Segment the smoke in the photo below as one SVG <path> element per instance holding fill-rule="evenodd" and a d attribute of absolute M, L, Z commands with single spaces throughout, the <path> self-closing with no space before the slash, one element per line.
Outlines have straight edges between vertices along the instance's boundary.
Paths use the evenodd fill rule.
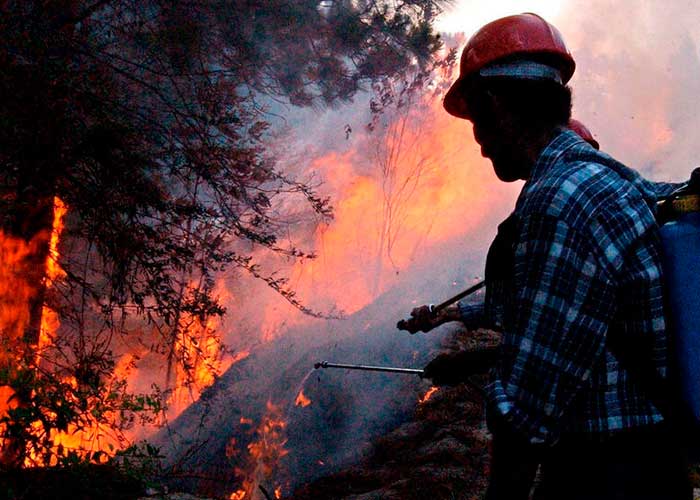
<path fill-rule="evenodd" d="M 685 180 L 694 166 L 698 164 L 698 127 L 700 123 L 700 79 L 699 36 L 696 23 L 700 15 L 700 4 L 691 1 L 666 2 L 651 0 L 635 2 L 616 2 L 608 0 L 581 1 L 575 0 L 566 3 L 557 19 L 552 20 L 561 30 L 577 62 L 577 71 L 571 83 L 574 90 L 574 114 L 589 126 L 605 151 L 654 180 Z"/>

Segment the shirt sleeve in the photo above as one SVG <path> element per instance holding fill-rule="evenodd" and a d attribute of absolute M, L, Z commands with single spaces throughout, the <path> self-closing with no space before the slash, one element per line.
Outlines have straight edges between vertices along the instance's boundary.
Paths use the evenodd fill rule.
<path fill-rule="evenodd" d="M 558 438 L 557 423 L 570 405 L 580 388 L 586 384 L 596 363 L 602 360 L 608 326 L 615 312 L 615 288 L 599 252 L 586 236 L 560 219 L 549 215 L 533 214 L 520 219 L 518 243 L 515 249 L 513 303 L 504 322 L 502 359 L 497 367 L 494 379 L 487 387 L 489 409 L 504 419 L 513 429 L 529 438 L 532 443 L 553 444 Z"/>
<path fill-rule="evenodd" d="M 485 315 L 485 305 L 483 299 L 481 301 L 476 303 L 463 301 L 457 303 L 460 314 L 460 319 L 467 329 L 471 330 L 475 329 L 488 327 Z"/>
<path fill-rule="evenodd" d="M 679 183 L 657 182 L 653 182 L 649 181 L 653 192 L 657 199 L 661 199 L 669 196 L 680 189 L 686 187 L 688 184 L 688 182 Z"/>

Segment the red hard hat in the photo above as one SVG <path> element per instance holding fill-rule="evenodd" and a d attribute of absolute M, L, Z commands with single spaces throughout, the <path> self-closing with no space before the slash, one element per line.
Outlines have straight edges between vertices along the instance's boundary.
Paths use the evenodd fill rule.
<path fill-rule="evenodd" d="M 568 124 L 568 128 L 575 132 L 583 139 L 596 149 L 599 150 L 599 143 L 594 139 L 592 134 L 588 128 L 581 122 L 577 120 L 572 118 Z"/>
<path fill-rule="evenodd" d="M 463 50 L 460 62 L 460 75 L 449 90 L 444 99 L 444 107 L 450 114 L 462 118 L 470 118 L 462 98 L 461 85 L 464 80 L 493 62 L 514 56 L 543 55 L 548 57 L 561 73 L 562 84 L 566 84 L 574 73 L 575 63 L 558 30 L 538 15 L 531 13 L 526 13 L 498 19 L 484 26 L 471 37 Z"/>

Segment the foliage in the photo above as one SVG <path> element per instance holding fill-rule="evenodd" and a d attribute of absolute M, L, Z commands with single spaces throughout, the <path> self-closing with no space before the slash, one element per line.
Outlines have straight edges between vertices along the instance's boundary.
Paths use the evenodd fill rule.
<path fill-rule="evenodd" d="M 158 448 L 151 445 L 146 442 L 143 442 L 131 445 L 125 449 L 118 452 L 111 462 L 125 475 L 132 478 L 140 483 L 149 487 L 157 487 L 159 483 L 158 479 L 163 475 L 162 462 L 163 456 Z"/>
<path fill-rule="evenodd" d="M 4 438 L 10 443 L 22 443 L 23 448 L 18 454 L 24 465 L 50 465 L 64 467 L 90 462 L 105 463 L 110 459 L 107 451 L 122 440 L 122 432 L 132 426 L 138 419 L 142 424 L 152 420 L 162 411 L 163 399 L 159 391 L 146 395 L 129 393 L 123 380 L 105 377 L 94 377 L 90 380 L 78 380 L 59 371 L 47 371 L 39 365 L 20 359 L 17 365 L 0 371 L 0 385 L 12 387 L 15 391 L 15 399 L 23 403 L 9 408 L 0 418 Z M 79 435 L 79 440 L 70 438 Z"/>
<path fill-rule="evenodd" d="M 296 106 L 324 106 L 351 99 L 364 85 L 400 75 L 410 66 L 427 64 L 441 43 L 429 28 L 441 2 L 426 0 L 345 1 L 137 0 L 55 0 L 30 2 L 13 0 L 0 3 L 0 93 L 7 97 L 0 102 L 0 209 L 3 232 L 29 241 L 50 229 L 52 202 L 58 196 L 69 210 L 61 245 L 62 279 L 48 286 L 43 271 L 27 280 L 34 289 L 32 312 L 40 317 L 43 303 L 58 313 L 62 327 L 49 348 L 39 351 L 35 337 L 28 336 L 15 369 L 6 372 L 5 383 L 13 388 L 18 405 L 1 420 L 6 432 L 25 444 L 23 455 L 41 456 L 52 447 L 53 431 L 86 427 L 97 422 L 121 426 L 113 419 L 131 421 L 135 412 L 161 410 L 157 399 L 137 399 L 115 377 L 114 360 L 121 342 L 133 344 L 135 331 L 141 347 L 166 357 L 169 374 L 173 364 L 188 372 L 196 364 L 177 348 L 188 335 L 191 345 L 202 346 L 211 336 L 221 344 L 214 331 L 192 333 L 186 326 L 225 313 L 214 292 L 216 274 L 236 268 L 263 280 L 294 305 L 308 313 L 284 280 L 256 265 L 251 250 L 262 247 L 297 260 L 314 256 L 294 246 L 280 243 L 281 224 L 274 208 L 276 197 L 299 196 L 319 217 L 332 217 L 329 200 L 321 198 L 305 180 L 290 178 L 276 169 L 275 159 L 265 146 L 271 128 L 266 115 L 284 101 Z M 49 253 L 46 246 L 34 261 L 43 262 Z M 193 357 L 207 357 L 198 346 Z"/>

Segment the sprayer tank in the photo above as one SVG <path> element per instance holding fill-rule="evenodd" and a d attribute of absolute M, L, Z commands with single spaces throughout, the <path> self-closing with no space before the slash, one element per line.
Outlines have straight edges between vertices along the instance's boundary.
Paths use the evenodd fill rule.
<path fill-rule="evenodd" d="M 660 230 L 663 248 L 663 263 L 669 319 L 669 325 L 673 330 L 677 367 L 682 396 L 697 421 L 700 422 L 700 212 L 692 212 L 681 215 L 675 220 L 664 224 Z"/>

